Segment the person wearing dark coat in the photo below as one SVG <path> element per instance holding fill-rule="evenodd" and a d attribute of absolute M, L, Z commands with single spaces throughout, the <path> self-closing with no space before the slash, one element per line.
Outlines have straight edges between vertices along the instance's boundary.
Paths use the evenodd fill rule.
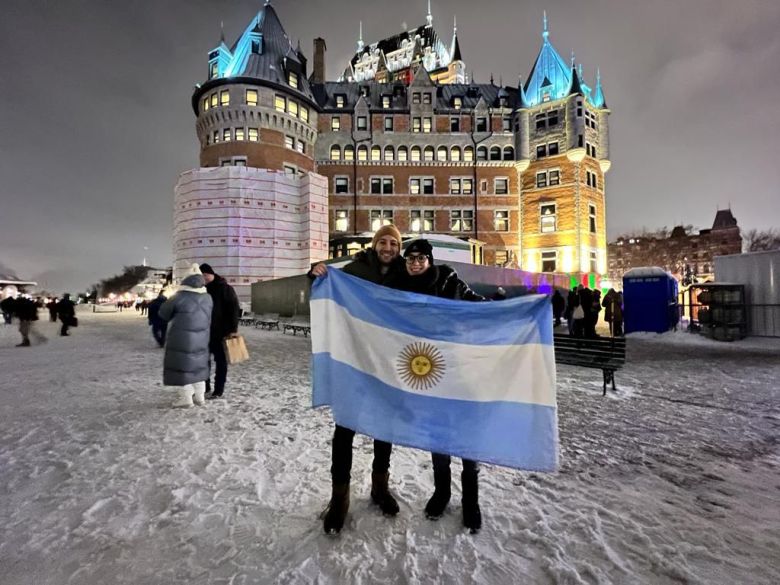
<path fill-rule="evenodd" d="M 210 330 L 213 305 L 211 296 L 207 292 L 204 279 L 197 264 L 193 264 L 188 274 L 183 280 L 177 292 L 159 307 L 158 317 L 168 323 L 168 328 L 164 359 L 163 381 L 164 385 L 177 387 L 177 398 L 171 405 L 176 408 L 187 408 L 194 404 L 203 405 L 205 401 L 206 381 L 209 376 L 209 358 Z"/>
<path fill-rule="evenodd" d="M 561 325 L 561 319 L 565 309 L 566 302 L 559 290 L 556 289 L 552 297 L 552 301 L 553 314 L 555 321 L 554 325 L 557 326 Z"/>
<path fill-rule="evenodd" d="M 13 304 L 13 311 L 19 321 L 19 331 L 22 337 L 22 342 L 16 347 L 28 347 L 31 345 L 30 336 L 34 337 L 38 341 L 42 343 L 46 341 L 46 337 L 37 332 L 34 326 L 34 322 L 38 320 L 38 305 L 31 299 L 23 297 L 19 297 Z"/>
<path fill-rule="evenodd" d="M 57 322 L 57 300 L 52 298 L 46 305 L 49 312 L 51 322 Z"/>
<path fill-rule="evenodd" d="M 224 278 L 215 273 L 210 264 L 204 263 L 199 266 L 206 284 L 206 288 L 213 302 L 209 348 L 210 354 L 214 356 L 215 370 L 213 393 L 211 387 L 210 374 L 206 381 L 207 399 L 218 399 L 223 397 L 228 368 L 227 358 L 224 347 L 224 339 L 236 335 L 238 330 L 238 322 L 241 312 L 239 302 L 235 291 Z"/>
<path fill-rule="evenodd" d="M 148 304 L 147 309 L 148 322 L 152 329 L 152 335 L 160 347 L 164 347 L 167 326 L 167 322 L 159 317 L 159 309 L 165 302 L 167 300 L 163 292 L 160 292 L 158 296 Z"/>
<path fill-rule="evenodd" d="M 405 271 L 398 274 L 386 284 L 391 288 L 443 298 L 468 301 L 487 301 L 485 297 L 476 293 L 459 277 L 454 269 L 446 265 L 434 265 L 433 246 L 425 239 L 417 239 L 408 244 L 404 253 Z M 463 468 L 461 476 L 462 488 L 462 496 L 463 524 L 474 533 L 480 530 L 482 521 L 478 498 L 478 481 L 479 467 L 476 461 L 462 459 Z M 445 454 L 432 453 L 432 458 L 435 490 L 425 507 L 426 516 L 434 521 L 442 516 L 449 502 L 451 495 L 451 473 L 450 469 L 451 457 Z"/>
<path fill-rule="evenodd" d="M 57 304 L 57 314 L 62 324 L 60 334 L 62 336 L 69 336 L 68 330 L 73 324 L 75 317 L 75 304 L 70 300 L 70 296 L 67 292 Z"/>
<path fill-rule="evenodd" d="M 383 285 L 396 274 L 404 270 L 403 260 L 399 258 L 402 241 L 402 235 L 394 225 L 386 225 L 379 228 L 373 236 L 371 248 L 358 252 L 350 263 L 344 266 L 343 272 L 373 283 Z M 323 523 L 324 531 L 328 534 L 336 534 L 341 531 L 348 512 L 350 500 L 350 487 L 354 430 L 336 424 L 332 444 L 332 463 L 331 467 L 332 495 L 325 514 Z M 398 503 L 389 489 L 389 473 L 392 444 L 375 438 L 371 480 L 371 499 L 381 510 L 385 516 L 395 516 L 399 511 Z M 327 276 L 327 266 L 320 262 L 312 268 L 307 275 L 311 278 Z"/>
<path fill-rule="evenodd" d="M 0 302 L 0 311 L 2 311 L 5 325 L 10 325 L 12 323 L 12 319 L 14 312 L 15 298 L 11 296 L 8 296 L 1 301 Z"/>

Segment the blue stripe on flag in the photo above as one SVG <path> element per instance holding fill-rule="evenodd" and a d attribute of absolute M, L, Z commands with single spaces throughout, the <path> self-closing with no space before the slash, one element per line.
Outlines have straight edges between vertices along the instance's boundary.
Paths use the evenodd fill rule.
<path fill-rule="evenodd" d="M 557 412 L 555 407 L 507 402 L 477 402 L 430 397 L 400 390 L 354 368 L 334 360 L 326 353 L 313 354 L 313 406 L 331 405 L 335 423 L 388 442 L 495 464 L 535 471 L 555 471 L 557 467 Z"/>
<path fill-rule="evenodd" d="M 330 269 L 327 276 L 315 279 L 310 296 L 310 300 L 331 299 L 343 307 L 356 318 L 379 326 L 422 338 L 474 345 L 506 345 L 536 343 L 553 345 L 552 308 L 549 298 L 545 295 L 531 295 L 493 302 L 465 302 L 394 290 L 365 281 L 336 269 Z M 375 304 L 382 304 L 381 311 L 372 310 Z M 485 323 L 501 324 L 501 326 L 485 327 Z M 455 306 L 457 311 L 457 318 L 453 318 Z"/>

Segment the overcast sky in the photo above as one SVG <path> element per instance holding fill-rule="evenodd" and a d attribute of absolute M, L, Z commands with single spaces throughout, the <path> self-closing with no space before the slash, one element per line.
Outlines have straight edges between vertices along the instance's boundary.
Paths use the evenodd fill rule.
<path fill-rule="evenodd" d="M 173 190 L 178 174 L 197 165 L 197 143 L 190 100 L 194 84 L 206 79 L 208 51 L 218 43 L 221 20 L 230 45 L 262 6 L 263 0 L 2 0 L 0 43 L 4 64 L 0 78 L 0 264 L 53 289 L 77 291 L 146 257 L 154 265 L 170 264 Z M 600 66 L 606 100 L 612 112 L 610 125 L 612 169 L 607 176 L 608 237 L 629 231 L 692 223 L 699 228 L 710 227 L 717 208 L 730 206 L 742 229 L 780 227 L 780 34 L 780 2 L 776 0 L 583 0 L 432 1 L 434 27 L 449 40 L 455 14 L 464 61 L 479 83 L 494 78 L 515 86 L 519 75 L 526 79 L 540 47 L 543 9 L 547 10 L 552 43 L 566 60 L 573 49 L 591 86 Z M 311 64 L 313 37 L 322 36 L 327 42 L 327 77 L 335 80 L 354 50 L 360 19 L 366 44 L 425 22 L 426 0 L 295 0 L 273 2 L 289 36 L 299 40 Z"/>

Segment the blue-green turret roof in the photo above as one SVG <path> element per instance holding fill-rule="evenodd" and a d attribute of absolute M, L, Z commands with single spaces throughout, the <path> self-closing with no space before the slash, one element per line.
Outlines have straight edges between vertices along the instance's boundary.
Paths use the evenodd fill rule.
<path fill-rule="evenodd" d="M 528 79 L 524 88 L 525 98 L 530 107 L 546 101 L 559 99 L 568 95 L 572 80 L 570 67 L 561 57 L 549 41 L 549 33 L 547 25 L 547 18 L 545 12 L 542 37 L 543 43 Z"/>

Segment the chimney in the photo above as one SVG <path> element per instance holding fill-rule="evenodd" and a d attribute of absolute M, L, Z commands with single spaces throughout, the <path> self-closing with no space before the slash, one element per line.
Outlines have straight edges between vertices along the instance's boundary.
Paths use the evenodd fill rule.
<path fill-rule="evenodd" d="M 312 81 L 315 83 L 325 83 L 325 59 L 326 45 L 323 38 L 318 37 L 314 39 L 313 71 L 312 76 Z"/>

